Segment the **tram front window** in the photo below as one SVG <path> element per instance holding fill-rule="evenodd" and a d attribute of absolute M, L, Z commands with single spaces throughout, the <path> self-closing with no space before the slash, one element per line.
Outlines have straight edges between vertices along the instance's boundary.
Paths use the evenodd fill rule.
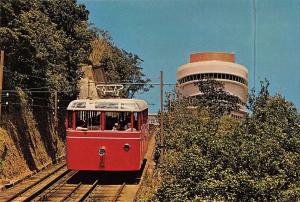
<path fill-rule="evenodd" d="M 77 111 L 76 114 L 76 129 L 79 130 L 100 130 L 101 126 L 101 112 L 93 111 Z"/>
<path fill-rule="evenodd" d="M 128 126 L 131 122 L 131 112 L 105 112 L 105 130 L 113 130 L 124 131 L 128 129 Z M 134 123 L 136 122 L 137 124 L 137 121 L 134 121 Z M 136 112 L 135 114 L 137 114 Z M 134 125 L 136 125 L 135 123 Z"/>
<path fill-rule="evenodd" d="M 136 112 L 110 112 L 90 111 L 76 111 L 74 115 L 76 117 L 74 125 L 73 124 L 73 112 L 68 113 L 68 127 L 71 128 L 75 126 L 75 128 L 73 129 L 85 131 L 88 130 L 109 130 L 128 131 L 129 128 L 134 128 L 132 129 L 138 130 L 139 129 L 138 124 L 139 124 L 138 117 L 138 113 Z M 104 125 L 101 124 L 103 120 Z M 102 116 L 104 119 L 102 120 Z"/>

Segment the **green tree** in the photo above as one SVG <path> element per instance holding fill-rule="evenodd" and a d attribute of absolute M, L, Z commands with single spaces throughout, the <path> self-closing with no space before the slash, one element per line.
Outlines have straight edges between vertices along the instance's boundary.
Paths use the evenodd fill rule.
<path fill-rule="evenodd" d="M 97 29 L 98 37 L 97 42 L 94 47 L 98 52 L 104 51 L 100 55 L 96 61 L 104 68 L 107 82 L 112 83 L 126 83 L 124 90 L 120 95 L 122 97 L 128 97 L 132 98 L 138 91 L 148 91 L 151 86 L 146 84 L 151 80 L 146 78 L 141 65 L 143 61 L 138 55 L 129 52 L 116 46 L 108 32 Z M 97 56 L 97 53 L 92 54 Z"/>
<path fill-rule="evenodd" d="M 20 0 L 21 1 L 5 0 L 0 2 L 1 16 L 0 41 L 0 45 L 6 52 L 6 77 L 10 77 L 5 84 L 8 89 L 17 86 L 29 88 L 44 86 L 51 88 L 49 90 L 69 91 L 75 95 L 77 94 L 77 88 L 75 84 L 81 76 L 79 69 L 79 64 L 88 62 L 88 57 L 91 50 L 91 41 L 95 38 L 95 34 L 89 30 L 87 22 L 88 12 L 83 5 L 77 5 L 75 0 L 54 1 Z"/>
<path fill-rule="evenodd" d="M 240 99 L 236 96 L 232 95 L 226 91 L 225 90 L 224 85 L 219 81 L 212 79 L 203 79 L 194 84 L 197 85 L 201 94 L 196 97 L 198 101 L 197 105 L 202 106 L 206 106 L 210 107 L 210 109 L 214 111 L 214 114 L 222 116 L 225 113 L 229 113 L 233 111 L 238 111 L 239 109 L 239 103 L 241 103 Z"/>
<path fill-rule="evenodd" d="M 61 92 L 60 97 L 64 100 L 69 100 L 76 99 L 79 91 L 78 81 L 83 77 L 80 66 L 94 63 L 90 56 L 93 52 L 102 51 L 101 57 L 99 57 L 97 63 L 104 66 L 106 75 L 108 81 L 114 83 L 119 82 L 136 83 L 142 83 L 139 85 L 127 85 L 121 97 L 133 97 L 136 92 L 142 90 L 147 91 L 149 87 L 145 85 L 149 80 L 143 78 L 144 76 L 141 65 L 142 61 L 137 55 L 128 52 L 115 46 L 108 32 L 89 26 L 87 21 L 89 12 L 84 5 L 77 4 L 76 0 L 55 0 L 51 1 L 29 0 L 5 0 L 0 2 L 1 17 L 0 38 L 0 47 L 5 50 L 6 55 L 5 62 L 5 76 L 4 83 L 5 89 L 13 90 L 17 87 L 28 89 L 33 88 L 35 89 L 43 87 L 44 91 L 49 89 L 50 93 L 38 94 L 48 101 L 42 105 L 53 105 L 54 95 L 54 91 Z M 95 45 L 94 41 L 101 41 L 106 44 L 104 51 L 97 49 Z"/>
<path fill-rule="evenodd" d="M 189 108 L 187 102 L 179 101 L 174 104 L 174 110 L 167 113 L 166 118 L 167 122 L 165 130 L 166 150 L 161 170 L 162 176 L 162 184 L 156 195 L 156 199 L 160 201 L 190 201 L 213 200 L 238 201 L 296 201 L 300 199 L 299 179 L 300 175 L 299 167 L 300 163 L 300 120 L 295 106 L 280 95 L 270 96 L 268 92 L 268 82 L 262 82 L 261 90 L 257 96 L 251 94 L 249 107 L 253 112 L 243 121 L 239 122 L 227 116 L 218 116 L 208 107 Z"/>

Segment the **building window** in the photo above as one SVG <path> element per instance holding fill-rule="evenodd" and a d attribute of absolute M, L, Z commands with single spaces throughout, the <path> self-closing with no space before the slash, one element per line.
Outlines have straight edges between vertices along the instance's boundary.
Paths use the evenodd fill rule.
<path fill-rule="evenodd" d="M 201 74 L 197 74 L 189 75 L 177 81 L 181 84 L 191 81 L 206 79 L 222 79 L 235 81 L 243 84 L 247 85 L 246 79 L 245 81 L 242 77 L 241 77 L 234 75 L 229 74 L 215 73 L 205 73 Z"/>

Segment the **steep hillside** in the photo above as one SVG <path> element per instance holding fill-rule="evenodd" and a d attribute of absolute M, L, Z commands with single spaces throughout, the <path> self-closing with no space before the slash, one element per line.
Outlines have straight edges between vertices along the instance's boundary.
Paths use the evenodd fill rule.
<path fill-rule="evenodd" d="M 29 107 L 28 100 L 23 92 L 19 91 L 18 101 L 21 104 L 10 106 L 9 111 L 3 118 L 4 126 L 0 130 L 0 184 L 12 182 L 40 169 L 41 169 L 46 165 L 56 161 L 56 159 L 64 154 L 64 142 L 61 134 L 58 134 L 55 130 L 52 119 L 47 112 L 42 110 L 43 109 Z"/>

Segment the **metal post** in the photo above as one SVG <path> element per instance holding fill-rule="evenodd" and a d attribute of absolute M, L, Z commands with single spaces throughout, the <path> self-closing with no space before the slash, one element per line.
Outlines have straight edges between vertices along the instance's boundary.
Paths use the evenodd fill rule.
<path fill-rule="evenodd" d="M 164 145 L 164 141 L 163 126 L 163 95 L 164 97 L 163 92 L 163 71 L 160 71 L 160 114 L 161 112 L 160 117 L 160 141 L 162 149 L 161 152 L 161 156 L 163 156 Z"/>
<path fill-rule="evenodd" d="M 3 81 L 3 76 L 4 60 L 4 51 L 2 50 L 1 49 L 0 65 L 0 123 L 2 123 L 2 97 Z"/>
<path fill-rule="evenodd" d="M 87 99 L 89 99 L 90 98 L 89 93 L 90 95 L 89 89 L 90 91 L 90 80 L 88 78 L 88 84 L 87 95 Z"/>
<path fill-rule="evenodd" d="M 59 126 L 58 125 L 58 119 L 57 115 L 58 107 L 58 103 L 57 92 L 56 90 L 54 96 L 55 94 L 55 108 L 54 115 L 55 123 L 55 127 Z"/>

